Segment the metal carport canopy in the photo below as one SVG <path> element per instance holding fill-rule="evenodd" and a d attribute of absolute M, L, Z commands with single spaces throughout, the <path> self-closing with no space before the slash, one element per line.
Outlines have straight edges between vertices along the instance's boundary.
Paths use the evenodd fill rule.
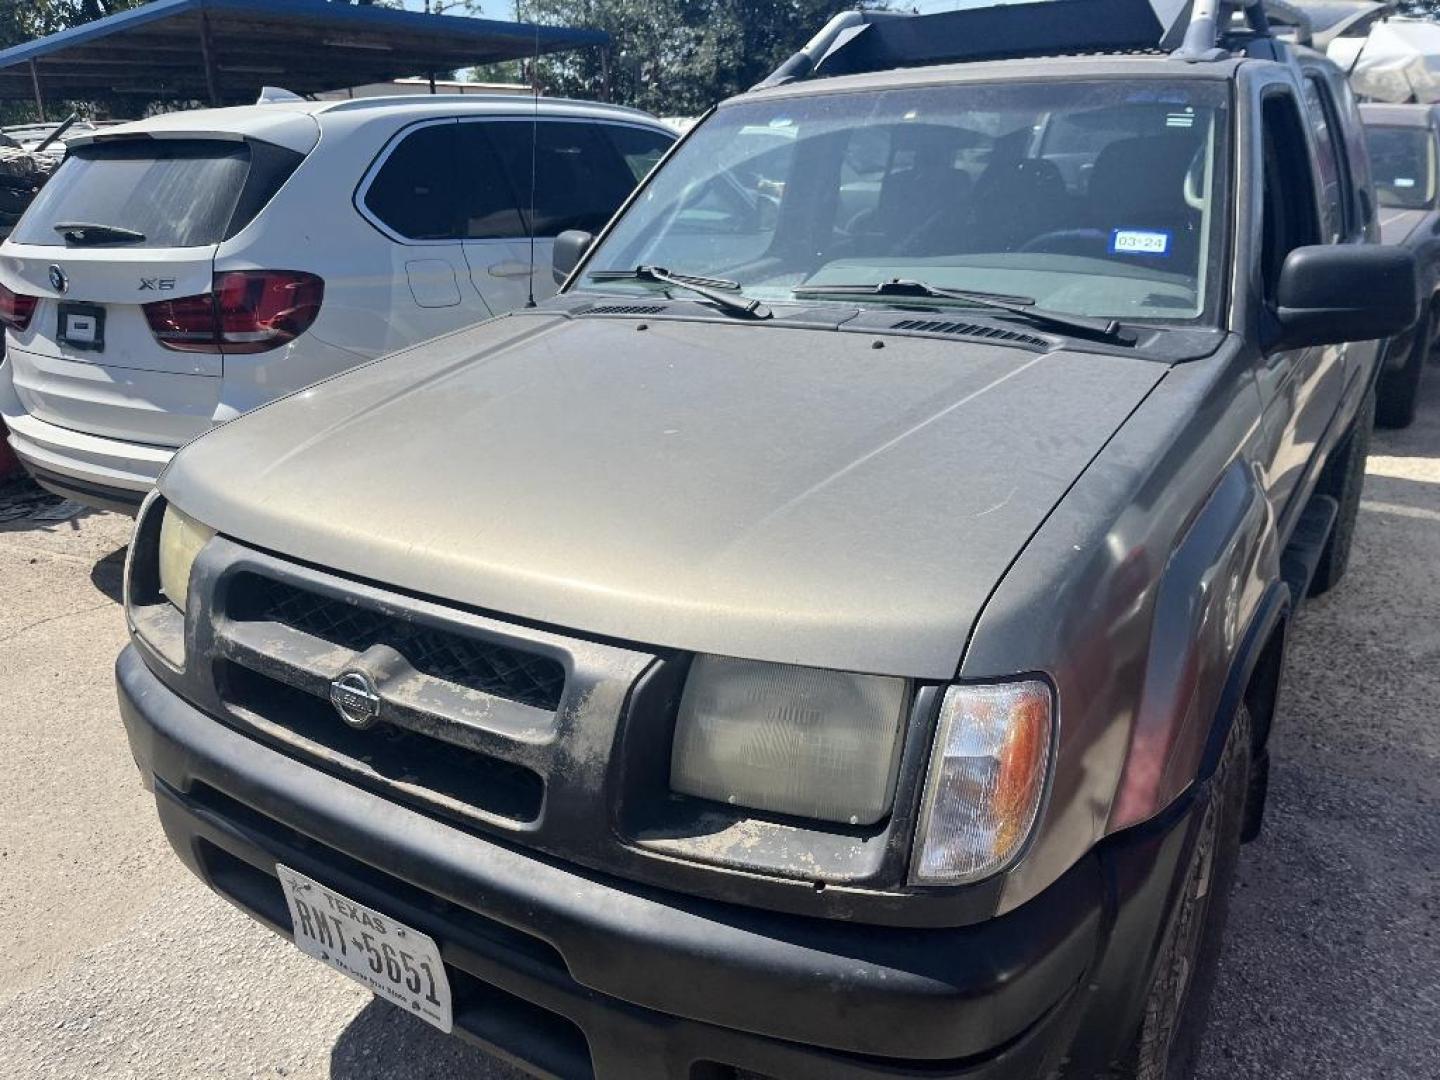
<path fill-rule="evenodd" d="M 459 68 L 608 42 L 608 35 L 601 31 L 429 14 L 319 0 L 152 0 L 147 4 L 0 52 L 0 99 L 86 100 L 115 94 L 232 104 L 253 101 L 262 85 L 275 85 L 303 94 L 410 76 L 442 74 Z"/>

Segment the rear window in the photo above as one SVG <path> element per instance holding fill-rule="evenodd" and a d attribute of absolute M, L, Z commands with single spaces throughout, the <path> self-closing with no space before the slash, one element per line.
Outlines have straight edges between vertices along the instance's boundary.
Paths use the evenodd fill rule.
<path fill-rule="evenodd" d="M 11 236 L 17 243 L 59 247 L 67 243 L 56 226 L 79 224 L 109 226 L 143 234 L 144 240 L 124 241 L 123 247 L 177 248 L 215 245 L 235 232 L 259 209 L 253 184 L 247 184 L 252 172 L 252 145 L 234 141 L 133 139 L 76 147 L 34 201 Z M 266 200 L 300 158 L 275 148 L 261 157 L 276 157 L 282 175 L 265 177 Z"/>
<path fill-rule="evenodd" d="M 1401 127 L 1367 126 L 1365 131 L 1374 180 L 1381 205 L 1388 208 L 1420 209 L 1429 207 L 1436 194 L 1436 167 L 1435 138 L 1430 129 L 1423 127 Z"/>

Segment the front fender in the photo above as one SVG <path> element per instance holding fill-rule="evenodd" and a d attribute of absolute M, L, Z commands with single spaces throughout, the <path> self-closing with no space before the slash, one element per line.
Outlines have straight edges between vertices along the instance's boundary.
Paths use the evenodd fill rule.
<path fill-rule="evenodd" d="M 1246 470 L 1262 451 L 1261 400 L 1254 379 L 1254 357 L 1235 336 L 1212 356 L 1173 366 L 1076 482 L 999 583 L 982 613 L 963 657 L 959 677 L 982 681 L 1038 670 L 1052 678 L 1058 701 L 1057 743 L 1047 796 L 1029 849 L 1005 876 L 998 908 L 1007 911 L 1037 894 L 1115 829 L 1116 793 L 1125 775 L 1142 704 L 1149 743 L 1163 747 L 1150 786 L 1154 803 L 1186 784 L 1166 780 L 1181 768 L 1170 764 L 1170 749 L 1191 744 L 1165 732 L 1160 695 L 1167 680 L 1185 679 L 1189 692 L 1169 696 L 1182 725 L 1196 696 L 1213 704 L 1225 676 L 1216 659 L 1225 641 L 1239 641 L 1268 575 L 1279 576 L 1274 525 L 1256 477 Z M 1157 625 L 1168 628 L 1163 640 L 1172 648 L 1188 648 L 1187 632 L 1204 642 L 1193 662 L 1165 660 L 1154 637 Z M 1214 601 L 1231 593 L 1230 610 Z M 1136 821 L 1152 815 L 1132 810 Z"/>
<path fill-rule="evenodd" d="M 1224 471 L 1213 492 L 1166 563 L 1156 591 L 1143 687 L 1109 824 L 1110 833 L 1149 819 L 1172 803 L 1202 773 L 1206 754 L 1219 720 L 1233 715 L 1238 691 L 1232 689 L 1237 662 L 1253 643 L 1258 615 L 1273 620 L 1274 589 L 1279 584 L 1279 544 L 1271 507 L 1251 467 L 1239 458 Z"/>

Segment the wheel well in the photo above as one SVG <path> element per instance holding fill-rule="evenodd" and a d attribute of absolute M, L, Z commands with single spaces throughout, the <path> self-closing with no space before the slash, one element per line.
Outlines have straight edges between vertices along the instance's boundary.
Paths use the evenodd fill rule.
<path fill-rule="evenodd" d="M 1282 618 L 1272 631 L 1257 660 L 1244 692 L 1243 699 L 1252 719 L 1252 756 L 1259 757 L 1267 745 L 1278 700 L 1284 652 L 1287 621 Z"/>
<path fill-rule="evenodd" d="M 1283 617 L 1273 629 L 1258 658 L 1243 694 L 1243 700 L 1252 720 L 1251 768 L 1242 821 L 1241 840 L 1247 842 L 1256 839 L 1261 831 L 1268 794 L 1269 764 L 1268 743 L 1277 706 L 1284 658 L 1287 622 Z"/>

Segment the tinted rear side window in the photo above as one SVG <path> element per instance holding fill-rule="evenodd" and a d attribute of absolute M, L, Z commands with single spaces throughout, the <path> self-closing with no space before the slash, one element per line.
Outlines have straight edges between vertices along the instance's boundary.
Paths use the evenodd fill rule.
<path fill-rule="evenodd" d="M 603 125 L 560 121 L 544 121 L 533 125 L 525 120 L 486 125 L 496 147 L 511 176 L 514 188 L 521 194 L 522 212 L 528 212 L 528 196 L 532 166 L 532 131 L 539 131 L 533 164 L 535 177 L 535 230 L 538 236 L 552 237 L 569 228 L 598 233 L 636 184 L 636 175 L 604 135 Z"/>
<path fill-rule="evenodd" d="M 245 143 L 215 140 L 131 139 L 76 148 L 41 191 L 11 236 L 16 243 L 63 247 L 65 242 L 56 225 L 77 223 L 113 226 L 142 233 L 146 239 L 123 246 L 154 248 L 211 246 L 229 236 L 251 170 L 251 147 Z"/>
<path fill-rule="evenodd" d="M 462 202 L 462 236 L 467 239 L 512 239 L 527 236 L 521 210 L 522 195 L 514 185 L 499 154 L 493 132 L 508 125 L 491 121 L 468 121 L 461 124 L 466 187 Z"/>
<path fill-rule="evenodd" d="M 421 127 L 408 133 L 386 159 L 364 196 L 365 206 L 375 217 L 401 236 L 413 240 L 447 240 L 458 238 L 462 215 L 462 197 L 466 181 L 461 171 L 460 124 L 450 121 Z"/>
<path fill-rule="evenodd" d="M 605 125 L 602 130 L 623 159 L 633 175 L 636 183 L 644 179 L 668 149 L 674 140 L 664 133 L 653 130 L 619 125 Z"/>

